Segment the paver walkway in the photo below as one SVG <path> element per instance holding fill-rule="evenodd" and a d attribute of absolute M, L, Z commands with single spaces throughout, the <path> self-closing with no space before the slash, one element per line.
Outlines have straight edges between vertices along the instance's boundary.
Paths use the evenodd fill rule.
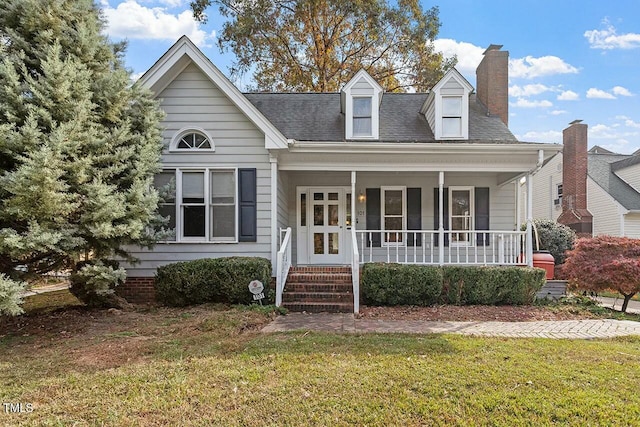
<path fill-rule="evenodd" d="M 421 334 L 444 333 L 451 333 L 467 335 L 509 337 L 571 339 L 584 339 L 607 338 L 621 336 L 640 335 L 640 322 L 613 320 L 612 319 L 555 321 L 509 322 L 495 322 L 413 321 L 400 321 L 365 319 L 356 318 L 353 314 L 342 314 L 322 313 L 318 314 L 296 313 L 292 313 L 279 317 L 261 330 L 265 332 L 281 332 L 303 330 L 355 333 L 375 332 L 380 333 L 417 333 Z"/>

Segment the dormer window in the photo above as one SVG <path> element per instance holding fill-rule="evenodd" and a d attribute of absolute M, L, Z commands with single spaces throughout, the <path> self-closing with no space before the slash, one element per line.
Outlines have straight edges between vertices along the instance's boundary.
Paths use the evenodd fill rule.
<path fill-rule="evenodd" d="M 383 91 L 382 87 L 364 70 L 360 70 L 344 87 L 341 92 L 341 109 L 345 116 L 345 139 L 350 140 L 354 139 L 371 140 L 377 140 L 379 137 L 379 112 Z"/>
<path fill-rule="evenodd" d="M 372 137 L 372 97 L 353 97 L 353 137 Z"/>
<path fill-rule="evenodd" d="M 462 96 L 442 96 L 442 137 L 462 137 Z"/>
<path fill-rule="evenodd" d="M 436 140 L 467 140 L 469 137 L 469 96 L 473 88 L 455 68 L 451 68 L 445 75 L 433 88 L 430 93 L 420 112 L 424 114 L 435 136 Z"/>
<path fill-rule="evenodd" d="M 170 144 L 170 151 L 177 152 L 181 152 L 186 151 L 190 152 L 199 151 L 214 151 L 215 149 L 214 142 L 208 133 L 202 129 L 198 128 L 185 128 L 176 133 Z"/>

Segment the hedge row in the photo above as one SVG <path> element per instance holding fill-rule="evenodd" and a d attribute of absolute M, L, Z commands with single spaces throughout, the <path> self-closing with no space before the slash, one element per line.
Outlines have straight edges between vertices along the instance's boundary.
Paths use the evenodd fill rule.
<path fill-rule="evenodd" d="M 475 305 L 532 304 L 537 291 L 545 284 L 545 274 L 543 269 L 516 267 L 424 266 L 378 263 L 364 264 L 362 271 L 361 290 L 364 305 L 417 305 L 424 306 L 438 304 Z"/>
<path fill-rule="evenodd" d="M 177 306 L 183 306 L 208 302 L 214 302 L 238 304 L 247 304 L 253 302 L 252 295 L 249 291 L 248 286 L 251 281 L 258 280 L 264 284 L 266 293 L 269 287 L 271 276 L 271 262 L 265 258 L 251 257 L 226 257 L 228 258 L 204 259 L 170 264 L 158 268 L 155 278 L 154 285 L 158 301 L 168 305 Z"/>

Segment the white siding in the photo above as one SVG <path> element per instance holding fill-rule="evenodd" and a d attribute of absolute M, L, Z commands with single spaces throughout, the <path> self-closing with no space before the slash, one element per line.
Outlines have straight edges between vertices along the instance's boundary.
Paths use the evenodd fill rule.
<path fill-rule="evenodd" d="M 205 76 L 197 66 L 191 64 L 171 83 L 158 95 L 162 109 L 167 113 L 163 123 L 165 129 L 163 133 L 166 148 L 179 130 L 191 127 L 198 127 L 207 131 L 212 138 L 215 145 L 215 152 L 193 153 L 165 152 L 162 157 L 163 163 L 173 166 L 187 166 L 192 165 L 212 167 L 257 168 L 257 242 L 245 243 L 175 243 L 157 244 L 152 251 L 137 249 L 131 252 L 142 262 L 128 267 L 128 274 L 132 277 L 153 275 L 157 267 L 165 264 L 202 258 L 241 255 L 271 258 L 271 212 L 270 189 L 270 166 L 268 153 L 265 148 L 264 135 L 227 97 L 224 93 Z"/>
<path fill-rule="evenodd" d="M 289 219 L 289 201 L 290 197 L 289 180 L 288 178 L 289 172 L 285 171 L 278 171 L 278 229 L 282 228 L 293 227 L 293 226 Z M 291 199 L 292 203 L 295 201 L 295 197 Z"/>
<path fill-rule="evenodd" d="M 562 154 L 559 154 L 554 157 L 536 174 L 532 177 L 533 189 L 533 219 L 546 219 L 557 220 L 562 211 L 561 204 L 555 206 L 554 201 L 557 197 L 557 185 L 562 183 Z M 526 213 L 526 204 L 524 204 L 525 208 Z"/>
<path fill-rule="evenodd" d="M 630 213 L 624 216 L 625 225 L 624 223 L 624 236 L 632 238 L 640 239 L 640 214 L 636 213 Z"/>
<path fill-rule="evenodd" d="M 640 164 L 637 164 L 618 170 L 615 173 L 622 179 L 635 189 L 635 190 L 640 192 Z"/>
<path fill-rule="evenodd" d="M 587 195 L 588 193 L 587 207 L 593 216 L 593 235 L 604 235 L 620 236 L 621 232 L 621 213 L 620 215 L 621 206 L 606 192 L 591 179 L 587 178 Z"/>

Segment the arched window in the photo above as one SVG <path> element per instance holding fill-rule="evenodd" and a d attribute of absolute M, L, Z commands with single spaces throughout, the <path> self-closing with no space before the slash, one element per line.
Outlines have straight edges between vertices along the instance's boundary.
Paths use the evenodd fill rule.
<path fill-rule="evenodd" d="M 170 146 L 170 151 L 188 151 L 199 150 L 214 151 L 215 149 L 213 141 L 209 135 L 204 130 L 191 128 L 179 131 L 173 139 Z"/>

